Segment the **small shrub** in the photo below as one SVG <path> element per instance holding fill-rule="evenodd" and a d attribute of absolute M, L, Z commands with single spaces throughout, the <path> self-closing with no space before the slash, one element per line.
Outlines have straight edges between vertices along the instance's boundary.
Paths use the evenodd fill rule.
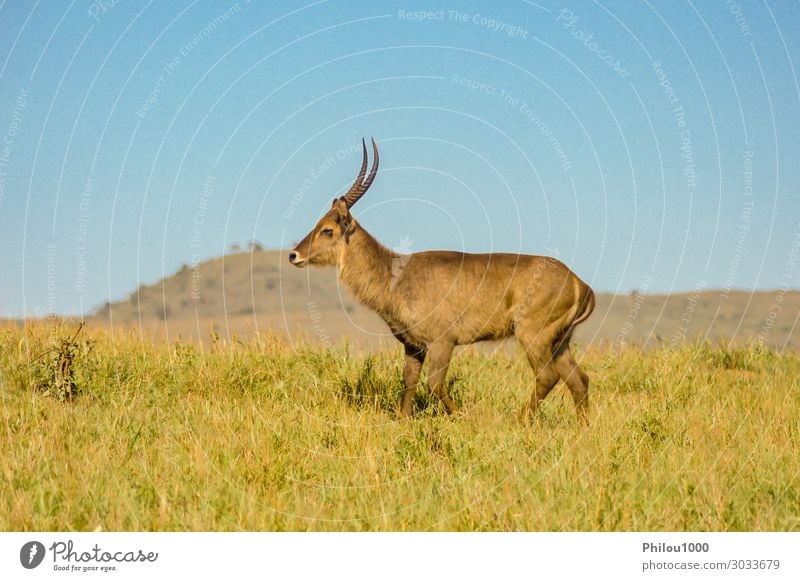
<path fill-rule="evenodd" d="M 750 348 L 737 346 L 730 344 L 729 345 L 721 344 L 717 346 L 712 345 L 707 341 L 696 347 L 696 351 L 709 366 L 719 369 L 726 370 L 731 370 L 752 371 L 751 358 L 758 355 L 758 348 L 754 347 Z"/>
<path fill-rule="evenodd" d="M 78 336 L 83 327 L 83 323 L 71 337 L 61 333 L 55 334 L 51 340 L 52 347 L 47 350 L 30 363 L 30 382 L 31 388 L 47 396 L 63 402 L 71 402 L 81 391 L 82 386 L 76 371 L 77 362 L 87 359 L 92 349 L 92 344 L 91 340 L 77 341 Z"/>
<path fill-rule="evenodd" d="M 388 411 L 395 411 L 397 404 L 397 397 L 402 386 L 402 379 L 397 372 L 391 373 L 384 370 L 378 370 L 372 357 L 367 357 L 355 378 L 345 377 L 342 383 L 340 394 L 343 399 L 352 405 Z"/>
<path fill-rule="evenodd" d="M 645 411 L 645 412 L 627 421 L 627 426 L 634 440 L 638 442 L 646 442 L 653 445 L 660 444 L 666 440 L 668 431 L 664 425 L 663 418 L 657 413 L 653 411 Z"/>

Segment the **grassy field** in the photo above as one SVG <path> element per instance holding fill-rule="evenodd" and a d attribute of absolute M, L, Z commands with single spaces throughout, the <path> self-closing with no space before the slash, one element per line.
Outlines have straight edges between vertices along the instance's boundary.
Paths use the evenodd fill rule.
<path fill-rule="evenodd" d="M 210 349 L 183 343 L 152 345 L 132 336 L 84 330 L 76 335 L 74 325 L 41 324 L 32 328 L 0 330 L 0 530 L 592 530 L 800 530 L 800 356 L 753 347 L 724 349 L 701 344 L 644 352 L 631 348 L 620 353 L 578 350 L 591 379 L 591 427 L 579 429 L 572 402 L 562 385 L 552 393 L 533 426 L 525 426 L 516 418 L 531 389 L 532 373 L 519 351 L 481 352 L 465 349 L 453 360 L 451 389 L 462 411 L 448 418 L 424 388 L 418 396 L 418 412 L 411 421 L 395 418 L 402 378 L 400 349 L 371 356 L 348 354 L 347 346 L 330 350 L 314 344 L 294 346 L 267 335 L 245 343 L 214 343 Z"/>

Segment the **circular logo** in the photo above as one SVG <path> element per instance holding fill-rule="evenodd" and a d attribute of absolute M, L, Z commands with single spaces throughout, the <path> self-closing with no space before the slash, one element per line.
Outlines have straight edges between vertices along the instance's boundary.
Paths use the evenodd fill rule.
<path fill-rule="evenodd" d="M 45 556 L 45 548 L 43 544 L 37 541 L 30 541 L 23 545 L 20 551 L 20 561 L 23 567 L 27 569 L 33 569 L 40 565 Z"/>

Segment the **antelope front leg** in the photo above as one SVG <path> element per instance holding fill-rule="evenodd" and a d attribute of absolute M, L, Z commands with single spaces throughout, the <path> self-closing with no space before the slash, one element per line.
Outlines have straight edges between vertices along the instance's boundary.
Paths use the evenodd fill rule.
<path fill-rule="evenodd" d="M 406 345 L 405 348 L 404 387 L 403 399 L 401 411 L 402 415 L 408 417 L 412 415 L 413 405 L 413 400 L 419 378 L 420 373 L 425 357 L 426 353 L 424 349 L 420 349 Z"/>
<path fill-rule="evenodd" d="M 432 344 L 428 349 L 429 355 L 429 374 L 431 386 L 434 393 L 439 397 L 446 408 L 448 415 L 456 411 L 456 406 L 447 391 L 446 382 L 446 376 L 448 369 L 454 346 L 452 343 Z"/>

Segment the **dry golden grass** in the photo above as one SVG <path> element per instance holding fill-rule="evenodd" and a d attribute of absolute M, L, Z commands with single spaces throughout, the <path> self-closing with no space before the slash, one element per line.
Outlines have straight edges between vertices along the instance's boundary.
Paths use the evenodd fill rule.
<path fill-rule="evenodd" d="M 245 343 L 200 345 L 142 343 L 138 337 L 85 330 L 72 341 L 69 380 L 55 386 L 65 342 L 74 335 L 75 326 L 40 325 L 0 330 L 0 466 L 0 530 L 350 530 L 800 530 L 800 357 L 794 353 L 781 354 L 753 346 L 724 349 L 703 344 L 643 352 L 630 348 L 618 354 L 590 350 L 579 355 L 591 378 L 592 426 L 580 430 L 568 392 L 560 386 L 548 398 L 534 426 L 521 425 L 516 415 L 529 395 L 533 376 L 520 352 L 505 350 L 492 355 L 468 348 L 453 359 L 451 388 L 463 412 L 449 418 L 423 389 L 415 418 L 401 422 L 395 415 L 401 384 L 401 350 L 353 357 L 345 348 L 328 349 L 310 344 L 292 347 L 275 337 L 261 336 Z M 75 397 L 58 396 L 66 385 Z"/>

